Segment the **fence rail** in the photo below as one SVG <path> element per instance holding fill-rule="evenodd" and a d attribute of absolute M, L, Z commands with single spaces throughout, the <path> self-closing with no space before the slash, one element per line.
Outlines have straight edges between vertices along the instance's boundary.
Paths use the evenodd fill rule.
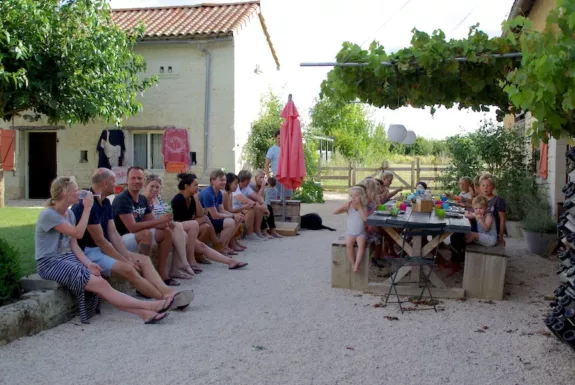
<path fill-rule="evenodd" d="M 374 177 L 379 175 L 381 171 L 386 170 L 391 171 L 394 175 L 393 187 L 401 187 L 412 190 L 415 189 L 416 185 L 419 181 L 427 182 L 429 189 L 436 190 L 443 188 L 439 179 L 440 176 L 447 166 L 445 165 L 426 165 L 422 166 L 419 158 L 417 158 L 409 164 L 390 164 L 386 160 L 379 168 L 370 168 L 358 166 L 350 161 L 347 167 L 338 166 L 336 167 L 322 166 L 320 163 L 317 178 L 324 189 L 331 190 L 341 190 L 349 188 L 369 176 Z M 346 184 L 341 182 L 346 180 Z"/>

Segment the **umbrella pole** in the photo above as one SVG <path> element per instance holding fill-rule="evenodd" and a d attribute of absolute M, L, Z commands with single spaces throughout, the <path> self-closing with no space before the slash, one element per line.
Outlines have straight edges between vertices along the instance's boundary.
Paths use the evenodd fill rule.
<path fill-rule="evenodd" d="M 286 204 L 285 189 L 283 185 L 281 185 L 282 205 L 282 222 L 285 222 L 286 212 Z"/>

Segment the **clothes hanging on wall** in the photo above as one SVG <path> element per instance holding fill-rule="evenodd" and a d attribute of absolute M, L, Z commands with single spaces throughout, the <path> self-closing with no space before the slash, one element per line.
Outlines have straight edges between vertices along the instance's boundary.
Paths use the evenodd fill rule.
<path fill-rule="evenodd" d="M 99 139 L 97 147 L 98 157 L 98 167 L 111 169 L 113 167 L 124 166 L 125 140 L 123 130 L 116 129 L 114 130 L 103 130 Z"/>
<path fill-rule="evenodd" d="M 170 128 L 164 131 L 162 139 L 162 151 L 165 168 L 170 164 L 181 163 L 185 165 L 186 169 L 190 167 L 190 158 L 189 151 L 188 134 L 186 129 Z"/>

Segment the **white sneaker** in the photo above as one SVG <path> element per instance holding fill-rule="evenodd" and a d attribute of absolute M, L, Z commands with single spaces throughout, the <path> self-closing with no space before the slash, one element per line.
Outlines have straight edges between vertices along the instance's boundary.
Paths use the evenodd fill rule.
<path fill-rule="evenodd" d="M 244 239 L 246 240 L 259 241 L 263 240 L 254 233 L 252 233 L 247 235 L 246 235 Z"/>

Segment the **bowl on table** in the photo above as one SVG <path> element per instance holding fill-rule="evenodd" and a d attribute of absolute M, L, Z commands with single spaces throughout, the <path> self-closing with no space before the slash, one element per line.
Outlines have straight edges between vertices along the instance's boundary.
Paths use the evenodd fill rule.
<path fill-rule="evenodd" d="M 437 209 L 436 207 L 435 214 L 438 218 L 444 219 L 442 218 L 444 218 L 446 213 L 444 209 Z"/>

